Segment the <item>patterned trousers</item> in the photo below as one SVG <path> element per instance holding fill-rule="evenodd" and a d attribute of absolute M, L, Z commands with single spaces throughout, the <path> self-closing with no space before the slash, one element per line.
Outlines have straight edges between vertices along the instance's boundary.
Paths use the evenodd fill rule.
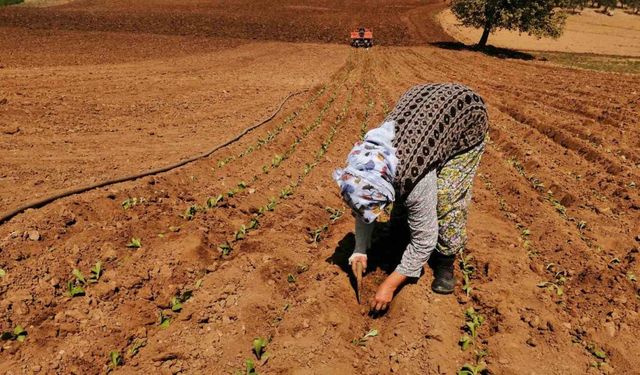
<path fill-rule="evenodd" d="M 485 148 L 484 142 L 474 148 L 449 160 L 438 173 L 437 180 L 438 196 L 437 208 L 439 233 L 436 250 L 443 255 L 455 255 L 463 250 L 467 241 L 467 234 L 466 227 L 469 205 L 471 201 L 471 193 L 473 181 L 479 165 L 480 160 Z"/>

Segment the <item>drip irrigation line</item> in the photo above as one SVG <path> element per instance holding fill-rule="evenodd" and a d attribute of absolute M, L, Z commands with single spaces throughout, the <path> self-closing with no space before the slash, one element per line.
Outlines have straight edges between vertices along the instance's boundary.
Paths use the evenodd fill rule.
<path fill-rule="evenodd" d="M 0 216 L 0 224 L 3 224 L 15 216 L 29 209 L 40 208 L 59 199 L 73 195 L 78 194 L 102 187 L 133 180 L 169 171 L 209 156 L 220 149 L 228 146 L 236 142 L 249 132 L 265 124 L 275 118 L 282 109 L 288 100 L 293 97 L 309 90 L 305 89 L 287 95 L 273 113 L 266 118 L 246 128 L 241 132 L 232 138 L 204 152 L 184 160 L 162 167 L 141 172 L 127 176 L 119 177 L 88 185 L 69 189 L 41 199 L 36 201 L 25 204 L 11 211 L 5 213 Z"/>

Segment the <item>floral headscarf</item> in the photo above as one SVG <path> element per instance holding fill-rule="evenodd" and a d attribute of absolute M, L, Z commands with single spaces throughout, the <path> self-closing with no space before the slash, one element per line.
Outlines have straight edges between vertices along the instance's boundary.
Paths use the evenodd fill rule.
<path fill-rule="evenodd" d="M 395 133 L 395 121 L 384 122 L 380 127 L 367 132 L 363 141 L 356 143 L 347 158 L 347 167 L 334 171 L 333 176 L 341 190 L 341 194 L 346 202 L 361 219 L 366 223 L 374 222 L 387 205 L 395 200 L 395 191 L 393 184 L 396 173 L 398 161 L 392 143 Z"/>

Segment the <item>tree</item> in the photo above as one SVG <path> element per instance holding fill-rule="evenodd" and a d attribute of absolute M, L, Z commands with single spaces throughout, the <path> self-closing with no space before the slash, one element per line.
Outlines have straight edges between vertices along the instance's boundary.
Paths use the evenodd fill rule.
<path fill-rule="evenodd" d="M 561 35 L 566 21 L 566 14 L 554 6 L 558 1 L 550 0 L 453 0 L 451 10 L 464 25 L 483 29 L 483 34 L 477 46 L 485 48 L 490 33 L 498 29 L 515 30 L 539 37 L 549 37 L 556 38 Z"/>

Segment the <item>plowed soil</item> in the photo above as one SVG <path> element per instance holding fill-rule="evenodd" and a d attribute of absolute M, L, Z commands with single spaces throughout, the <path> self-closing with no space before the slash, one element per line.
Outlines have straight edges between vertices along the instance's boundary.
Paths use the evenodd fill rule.
<path fill-rule="evenodd" d="M 1 341 L 0 372 L 68 374 L 118 373 L 225 374 L 245 371 L 245 359 L 253 359 L 260 374 L 451 374 L 474 360 L 474 350 L 486 350 L 483 360 L 492 374 L 566 374 L 633 373 L 639 366 L 635 337 L 640 325 L 638 290 L 640 224 L 640 89 L 640 77 L 560 68 L 535 62 L 492 58 L 479 53 L 415 45 L 421 41 L 446 41 L 430 20 L 440 2 L 374 2 L 367 11 L 352 3 L 318 1 L 301 8 L 298 3 L 226 2 L 211 11 L 207 2 L 84 1 L 48 8 L 9 7 L 1 10 L 0 91 L 1 160 L 1 212 L 48 192 L 176 161 L 227 139 L 270 112 L 289 91 L 310 89 L 290 101 L 275 119 L 213 155 L 173 171 L 72 196 L 19 215 L 0 227 L 0 324 L 3 333 L 21 324 L 28 333 L 24 341 Z M 353 223 L 330 178 L 362 131 L 378 125 L 403 91 L 415 83 L 456 80 L 477 89 L 489 103 L 491 120 L 490 141 L 476 182 L 469 222 L 472 291 L 468 297 L 459 284 L 453 296 L 437 296 L 430 291 L 431 272 L 401 290 L 387 315 L 373 320 L 357 302 L 345 263 L 353 245 Z M 389 45 L 361 51 L 318 41 L 341 41 L 344 30 L 359 22 L 358 15 L 376 25 L 404 28 L 401 34 L 379 36 Z M 364 298 L 369 298 L 402 248 L 381 237 L 372 256 L 373 270 L 365 276 Z M 465 326 L 464 310 L 472 307 L 485 317 L 474 344 L 465 351 L 457 345 Z M 67 284 L 76 268 L 87 277 L 98 260 L 105 270 L 97 282 L 85 285 L 85 296 L 68 297 Z M 257 360 L 250 350 L 255 337 L 270 338 L 267 360 Z M 233 28 L 253 24 L 268 41 L 248 40 Z M 373 328 L 380 333 L 361 346 L 351 342 Z M 172 311 L 171 298 L 189 291 L 193 296 Z M 124 362 L 111 371 L 109 352 L 120 351 Z M 330 217 L 327 206 L 345 211 L 341 217 Z M 133 237 L 141 240 L 141 248 L 126 247 Z M 137 204 L 125 210 L 123 201 L 136 197 Z M 242 233 L 255 217 L 258 226 Z M 321 238 L 309 239 L 317 228 Z"/>

